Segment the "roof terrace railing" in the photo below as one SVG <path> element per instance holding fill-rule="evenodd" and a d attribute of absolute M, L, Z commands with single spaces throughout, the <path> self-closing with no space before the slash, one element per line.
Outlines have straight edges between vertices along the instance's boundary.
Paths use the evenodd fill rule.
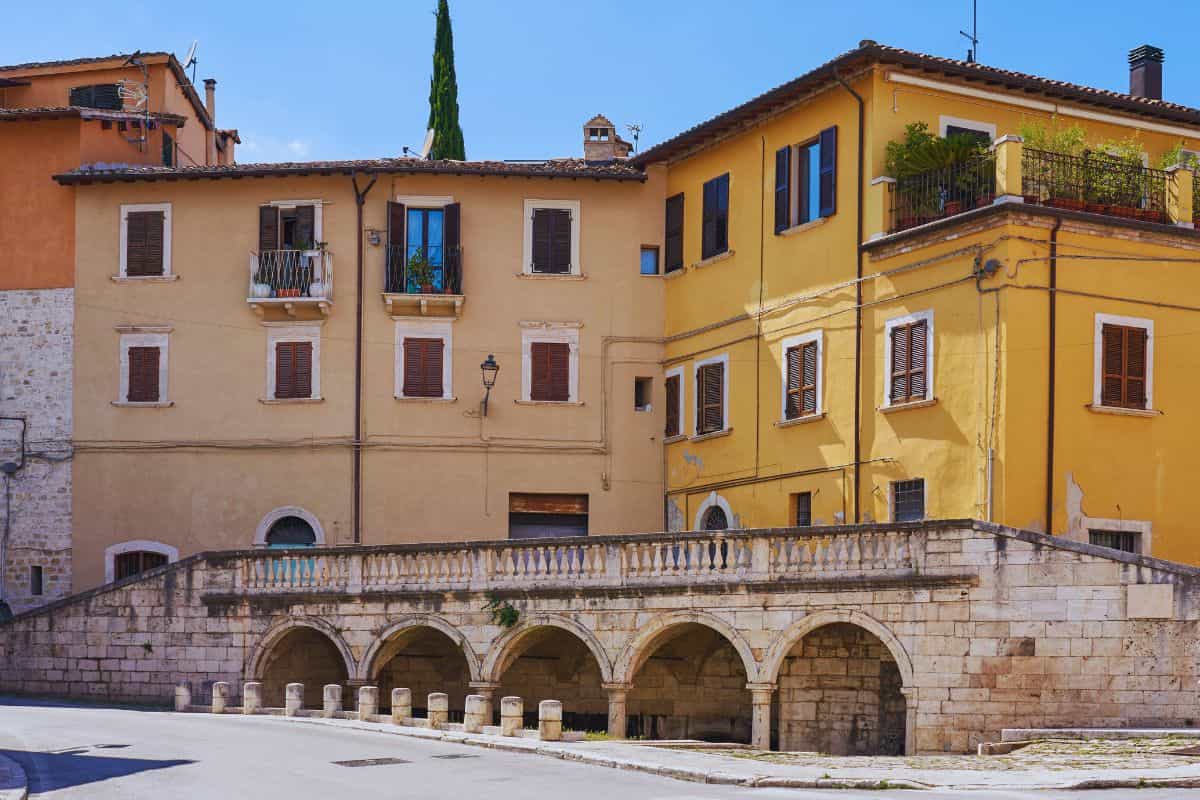
<path fill-rule="evenodd" d="M 986 153 L 959 164 L 899 178 L 889 184 L 890 198 L 889 207 L 890 223 L 889 232 L 894 233 L 977 208 L 992 204 L 996 191 L 995 153 Z"/>
<path fill-rule="evenodd" d="M 1142 166 L 1102 153 L 1090 151 L 1078 156 L 1027 148 L 1022 151 L 1022 194 L 1025 202 L 1066 209 L 1159 223 L 1167 222 L 1167 188 L 1170 176 L 1168 172 Z"/>

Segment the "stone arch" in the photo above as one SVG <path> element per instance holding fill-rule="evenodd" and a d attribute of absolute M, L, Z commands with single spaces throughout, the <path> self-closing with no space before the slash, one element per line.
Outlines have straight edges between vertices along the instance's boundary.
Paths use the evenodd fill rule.
<path fill-rule="evenodd" d="M 598 664 L 603 682 L 612 682 L 613 670 L 608 654 L 592 632 L 569 618 L 555 614 L 538 614 L 522 622 L 495 640 L 489 648 L 482 670 L 486 681 L 499 683 L 505 671 L 520 653 L 520 645 L 531 634 L 540 628 L 551 627 L 563 630 L 579 639 L 591 653 Z"/>
<path fill-rule="evenodd" d="M 326 545 L 326 537 L 322 526 L 318 518 L 306 509 L 298 506 L 282 506 L 274 509 L 266 514 L 260 521 L 256 529 L 253 545 L 265 547 L 267 536 L 274 524 L 285 517 L 293 516 L 303 520 L 311 527 L 316 538 L 315 545 L 319 547 Z"/>
<path fill-rule="evenodd" d="M 912 662 L 905 648 L 895 635 L 879 621 L 864 613 L 851 609 L 838 608 L 813 612 L 794 623 L 778 637 L 769 649 L 762 663 L 761 676 L 765 683 L 774 683 L 785 658 L 795 645 L 811 632 L 825 626 L 838 623 L 847 623 L 863 628 L 878 638 L 890 652 L 898 667 L 905 687 L 913 687 L 914 674 Z"/>
<path fill-rule="evenodd" d="M 660 615 L 638 631 L 626 645 L 613 667 L 613 678 L 616 683 L 630 684 L 645 661 L 663 641 L 671 630 L 684 624 L 697 624 L 710 628 L 725 638 L 738 654 L 745 670 L 748 682 L 758 682 L 759 666 L 747 641 L 730 624 L 710 613 L 699 611 L 679 611 Z"/>
<path fill-rule="evenodd" d="M 709 509 L 715 506 L 723 511 L 730 530 L 737 529 L 739 525 L 730 505 L 727 500 L 716 492 L 712 491 L 704 499 L 699 506 L 695 515 L 692 530 L 700 531 L 704 529 L 704 519 Z"/>
<path fill-rule="evenodd" d="M 405 631 L 420 628 L 428 628 L 438 631 L 446 636 L 460 648 L 467 663 L 471 681 L 480 681 L 483 674 L 478 656 L 463 633 L 444 618 L 432 615 L 410 615 L 398 619 L 383 629 L 366 651 L 358 666 L 358 674 L 362 680 L 373 680 L 376 669 L 379 665 L 374 663 L 389 641 Z"/>
<path fill-rule="evenodd" d="M 104 555 L 105 583 L 112 583 L 116 578 L 116 561 L 118 556 L 132 552 L 140 551 L 154 553 L 164 556 L 169 564 L 179 560 L 178 549 L 171 545 L 151 540 L 131 540 L 107 546 Z"/>
<path fill-rule="evenodd" d="M 258 680 L 261 676 L 265 658 L 284 636 L 298 628 L 307 628 L 317 631 L 328 638 L 342 657 L 348 679 L 353 681 L 358 676 L 357 665 L 351 650 L 337 630 L 326 621 L 315 617 L 296 617 L 284 620 L 272 626 L 260 636 L 246 663 L 245 674 L 247 680 Z"/>

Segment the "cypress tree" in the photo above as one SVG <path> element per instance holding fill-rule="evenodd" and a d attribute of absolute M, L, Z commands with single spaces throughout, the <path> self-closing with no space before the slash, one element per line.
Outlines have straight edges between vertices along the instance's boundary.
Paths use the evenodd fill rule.
<path fill-rule="evenodd" d="M 447 0 L 438 0 L 436 31 L 430 94 L 430 111 L 428 127 L 435 132 L 430 157 L 436 159 L 448 159 L 465 160 L 465 145 L 459 121 L 459 110 L 457 98 L 457 85 L 454 62 L 453 37 Z"/>

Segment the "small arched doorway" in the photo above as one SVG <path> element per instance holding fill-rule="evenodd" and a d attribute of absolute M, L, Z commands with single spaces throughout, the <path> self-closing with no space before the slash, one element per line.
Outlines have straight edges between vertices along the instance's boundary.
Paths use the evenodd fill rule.
<path fill-rule="evenodd" d="M 263 705 L 270 708 L 283 708 L 286 684 L 295 682 L 304 684 L 304 707 L 309 708 L 321 708 L 323 700 L 323 687 L 327 684 L 337 684 L 343 686 L 344 695 L 349 693 L 347 665 L 342 653 L 334 642 L 319 630 L 306 626 L 298 626 L 288 630 L 276 639 L 262 658 L 256 678 L 262 683 Z"/>

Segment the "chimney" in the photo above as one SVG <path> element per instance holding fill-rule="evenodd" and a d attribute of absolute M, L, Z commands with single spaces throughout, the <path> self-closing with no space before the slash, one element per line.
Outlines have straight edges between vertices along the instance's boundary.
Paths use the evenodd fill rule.
<path fill-rule="evenodd" d="M 211 121 L 215 125 L 216 121 L 215 112 L 215 88 L 217 83 L 216 79 L 210 78 L 204 80 L 206 95 L 205 106 Z"/>
<path fill-rule="evenodd" d="M 632 150 L 632 145 L 616 135 L 615 127 L 612 122 L 602 115 L 597 115 L 585 123 L 583 130 L 584 134 L 584 160 L 590 162 L 605 162 L 627 158 Z"/>
<path fill-rule="evenodd" d="M 1130 51 L 1128 59 L 1130 67 L 1130 94 L 1137 97 L 1158 100 L 1162 100 L 1162 64 L 1165 56 L 1160 48 L 1147 44 Z"/>

